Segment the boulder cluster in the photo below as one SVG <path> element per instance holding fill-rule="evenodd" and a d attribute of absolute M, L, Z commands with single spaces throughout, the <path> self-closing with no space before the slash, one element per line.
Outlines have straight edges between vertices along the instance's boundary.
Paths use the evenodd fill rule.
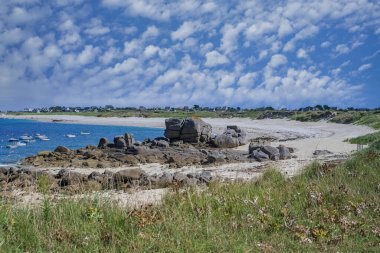
<path fill-rule="evenodd" d="M 212 140 L 213 143 L 216 147 L 221 148 L 234 148 L 246 144 L 247 135 L 245 131 L 237 126 L 233 125 L 234 126 L 227 126 L 226 130 L 221 134 L 216 136 Z"/>
<path fill-rule="evenodd" d="M 214 179 L 209 171 L 204 171 L 197 173 L 166 173 L 150 175 L 146 174 L 143 170 L 131 168 L 115 172 L 106 170 L 102 173 L 95 171 L 89 174 L 85 174 L 65 169 L 60 170 L 56 175 L 40 171 L 33 171 L 26 169 L 18 169 L 12 168 L 0 168 L 0 191 L 10 191 L 14 189 L 19 189 L 44 187 L 53 192 L 66 191 L 76 193 L 85 191 L 114 189 L 121 190 L 138 187 L 145 189 L 164 188 L 176 185 L 180 186 L 205 184 L 209 183 Z M 41 178 L 44 178 L 42 184 Z"/>
<path fill-rule="evenodd" d="M 283 145 L 277 146 L 279 147 L 274 147 L 267 145 L 260 145 L 253 143 L 252 142 L 249 146 L 249 157 L 255 159 L 260 162 L 271 160 L 277 161 L 278 160 L 283 160 L 292 158 L 292 153 L 294 153 L 294 149 Z"/>
<path fill-rule="evenodd" d="M 133 145 L 135 141 L 133 135 L 128 133 L 123 134 L 125 135 L 115 136 L 112 144 L 108 142 L 107 138 L 101 138 L 98 145 L 98 148 L 124 148 L 129 147 Z"/>
<path fill-rule="evenodd" d="M 206 123 L 202 119 L 193 118 L 181 119 L 171 118 L 165 120 L 165 125 L 166 127 L 164 135 L 172 142 L 178 141 L 182 141 L 185 143 L 205 143 L 209 141 L 211 137 L 212 128 L 210 124 Z"/>

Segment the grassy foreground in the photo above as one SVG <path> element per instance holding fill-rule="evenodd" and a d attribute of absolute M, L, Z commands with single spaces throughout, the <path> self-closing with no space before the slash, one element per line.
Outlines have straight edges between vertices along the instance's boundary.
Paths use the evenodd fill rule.
<path fill-rule="evenodd" d="M 302 174 L 291 179 L 286 179 L 274 169 L 266 171 L 258 182 L 228 184 L 216 183 L 203 192 L 193 189 L 167 196 L 162 206 L 132 211 L 128 211 L 111 204 L 87 200 L 76 201 L 62 200 L 54 204 L 47 199 L 40 208 L 20 209 L 0 201 L 0 252 L 259 252 L 313 252 L 317 251 L 350 252 L 378 252 L 380 245 L 380 152 L 373 149 L 368 149 L 357 154 L 343 165 L 336 167 L 321 166 L 315 163 L 306 168 Z"/>

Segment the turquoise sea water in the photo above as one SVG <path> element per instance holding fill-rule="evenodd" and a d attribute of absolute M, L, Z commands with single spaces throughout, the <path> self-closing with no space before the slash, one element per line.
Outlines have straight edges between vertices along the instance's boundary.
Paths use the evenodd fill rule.
<path fill-rule="evenodd" d="M 74 149 L 80 148 L 90 144 L 93 145 L 97 145 L 101 137 L 105 137 L 112 141 L 114 136 L 118 135 L 122 135 L 126 132 L 134 134 L 135 140 L 141 141 L 147 138 L 154 138 L 163 135 L 163 129 L 158 128 L 136 127 L 112 126 L 89 125 L 75 124 L 50 123 L 27 120 L 0 119 L 0 165 L 17 163 L 21 159 L 36 154 L 41 151 L 46 150 L 54 150 L 58 145 L 62 145 Z M 16 148 L 9 148 L 5 147 L 13 143 L 7 141 L 11 138 L 16 138 L 16 139 L 25 134 L 33 136 L 38 133 L 47 136 L 51 141 L 45 141 L 37 140 L 34 142 L 30 142 L 25 146 L 20 146 Z M 76 138 L 66 138 L 67 133 L 76 135 Z M 80 132 L 89 132 L 89 135 L 81 135 Z"/>

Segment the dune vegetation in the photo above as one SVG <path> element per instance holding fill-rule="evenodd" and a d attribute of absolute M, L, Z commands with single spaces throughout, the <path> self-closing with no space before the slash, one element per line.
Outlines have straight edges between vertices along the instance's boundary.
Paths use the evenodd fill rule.
<path fill-rule="evenodd" d="M 286 178 L 275 169 L 268 169 L 259 180 L 254 182 L 212 183 L 204 192 L 193 188 L 168 194 L 162 205 L 133 210 L 126 210 L 112 203 L 83 199 L 76 201 L 65 199 L 54 201 L 46 194 L 40 207 L 22 207 L 2 201 L 0 205 L 0 252 L 173 252 L 290 252 L 294 251 L 311 252 L 321 251 L 358 252 L 376 252 L 380 246 L 380 151 L 370 148 L 358 153 L 343 164 L 336 166 L 321 165 L 317 163 L 311 164 L 300 174 L 292 178 Z M 40 191 L 45 192 L 44 182 L 40 181 Z"/>

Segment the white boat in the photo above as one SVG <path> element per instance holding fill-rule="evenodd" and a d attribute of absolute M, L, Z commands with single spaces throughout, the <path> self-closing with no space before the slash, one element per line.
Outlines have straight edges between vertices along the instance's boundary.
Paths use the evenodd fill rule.
<path fill-rule="evenodd" d="M 14 142 L 19 140 L 16 138 L 11 138 L 7 140 L 10 142 Z"/>
<path fill-rule="evenodd" d="M 23 142 L 17 142 L 16 145 L 20 147 L 22 146 L 26 146 L 27 144 Z"/>
<path fill-rule="evenodd" d="M 27 135 L 22 135 L 21 137 L 20 135 L 20 140 L 30 140 L 35 139 L 31 136 Z"/>
<path fill-rule="evenodd" d="M 47 138 L 42 138 L 39 140 L 44 141 L 50 141 L 50 139 L 46 137 Z"/>
<path fill-rule="evenodd" d="M 49 138 L 45 135 L 36 135 L 36 138 L 40 140 L 46 139 Z"/>
<path fill-rule="evenodd" d="M 7 145 L 6 148 L 8 148 L 13 149 L 18 147 L 18 145 L 16 144 L 12 145 Z"/>
<path fill-rule="evenodd" d="M 81 131 L 80 134 L 83 135 L 90 135 L 90 132 Z"/>
<path fill-rule="evenodd" d="M 66 137 L 69 138 L 75 138 L 77 136 L 73 134 L 67 134 Z"/>

